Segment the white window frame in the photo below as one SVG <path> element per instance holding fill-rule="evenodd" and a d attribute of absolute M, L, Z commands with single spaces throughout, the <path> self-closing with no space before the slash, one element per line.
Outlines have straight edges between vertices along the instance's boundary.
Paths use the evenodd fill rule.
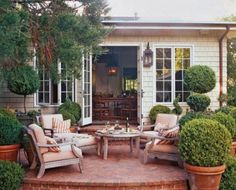
<path fill-rule="evenodd" d="M 51 101 L 51 94 L 52 82 L 50 76 L 49 79 L 49 103 L 39 103 L 38 100 L 38 89 L 36 93 L 34 93 L 34 107 L 39 107 L 43 106 L 48 107 L 58 107 L 62 104 L 61 99 L 61 79 L 58 83 L 58 87 L 57 89 L 58 95 L 58 99 L 57 104 L 52 104 Z M 76 99 L 75 94 L 76 90 L 75 83 L 76 85 L 75 80 L 73 77 L 72 82 L 72 101 L 75 101 Z M 61 63 L 62 62 L 58 61 L 58 74 L 61 74 Z M 36 71 L 36 57 L 34 57 L 34 67 Z"/>
<path fill-rule="evenodd" d="M 154 89 L 153 93 L 153 105 L 158 104 L 160 104 L 168 106 L 172 106 L 175 98 L 175 48 L 190 48 L 190 68 L 193 64 L 194 66 L 194 45 L 192 44 L 155 44 L 153 47 L 153 83 L 155 91 Z M 156 99 L 156 49 L 159 48 L 171 48 L 171 63 L 172 67 L 171 72 L 172 77 L 171 80 L 172 89 L 171 94 L 171 102 L 157 102 Z M 187 105 L 186 102 L 179 102 L 179 104 L 183 106 Z"/>

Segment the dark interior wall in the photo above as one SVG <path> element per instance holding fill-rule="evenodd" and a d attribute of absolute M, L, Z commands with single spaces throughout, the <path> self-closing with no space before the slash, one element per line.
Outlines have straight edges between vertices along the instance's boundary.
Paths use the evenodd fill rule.
<path fill-rule="evenodd" d="M 137 68 L 137 47 L 107 47 L 105 48 L 109 51 L 106 53 L 117 55 L 115 56 L 116 60 L 115 62 L 118 64 L 118 71 L 116 75 L 109 76 L 107 72 L 107 63 L 106 59 L 101 58 L 97 60 L 94 64 L 93 75 L 93 93 L 96 94 L 113 94 L 115 97 L 120 95 L 122 91 L 122 83 L 123 69 L 126 68 Z"/>

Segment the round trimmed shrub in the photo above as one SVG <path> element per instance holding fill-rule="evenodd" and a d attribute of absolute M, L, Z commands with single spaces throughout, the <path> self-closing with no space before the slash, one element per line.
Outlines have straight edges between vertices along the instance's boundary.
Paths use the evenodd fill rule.
<path fill-rule="evenodd" d="M 236 123 L 236 107 L 233 107 L 230 112 L 230 114 L 234 119 Z"/>
<path fill-rule="evenodd" d="M 149 116 L 151 123 L 155 123 L 157 114 L 160 113 L 167 113 L 167 114 L 171 113 L 170 107 L 169 109 L 167 106 L 159 105 L 155 105 L 157 106 L 153 106 L 149 113 Z"/>
<path fill-rule="evenodd" d="M 21 184 L 23 180 L 24 171 L 19 164 L 7 161 L 2 161 L 1 159 L 0 164 L 0 190 L 17 190 L 19 189 Z"/>
<path fill-rule="evenodd" d="M 18 120 L 10 118 L 11 117 L 1 116 L 0 114 L 0 145 L 6 145 L 19 144 L 21 142 L 22 136 L 22 126 L 18 121 Z"/>
<path fill-rule="evenodd" d="M 79 104 L 75 102 L 73 102 L 69 99 L 67 99 L 59 108 L 58 112 L 60 113 L 65 111 L 66 112 L 67 112 L 74 116 L 74 117 L 76 121 L 76 122 L 80 120 L 81 116 L 81 108 Z"/>
<path fill-rule="evenodd" d="M 24 110 L 26 114 L 26 108 L 25 104 L 26 96 L 34 93 L 38 90 L 40 86 L 40 82 L 39 77 L 36 71 L 31 66 L 27 65 L 21 65 L 23 66 L 16 67 L 7 73 L 7 83 L 8 89 L 12 92 L 16 94 L 23 95 L 24 97 Z"/>
<path fill-rule="evenodd" d="M 209 97 L 203 94 L 201 94 L 195 93 L 191 95 L 187 98 L 187 103 L 192 110 L 197 112 L 201 111 L 202 112 L 206 110 L 209 105 L 210 105 L 211 101 Z"/>
<path fill-rule="evenodd" d="M 73 125 L 76 124 L 76 120 L 74 116 L 75 115 L 73 115 L 70 113 L 64 110 L 62 110 L 58 112 L 63 115 L 63 119 L 66 120 L 70 119 L 71 120 L 71 124 Z"/>
<path fill-rule="evenodd" d="M 206 93 L 214 89 L 216 82 L 216 77 L 214 72 L 210 67 L 203 65 L 195 65 L 197 66 L 193 66 L 186 70 L 184 78 L 184 83 L 186 87 L 189 91 L 192 91 L 198 93 Z"/>
<path fill-rule="evenodd" d="M 226 169 L 222 176 L 220 186 L 220 190 L 235 190 L 236 188 L 236 157 L 231 157 L 227 160 L 226 165 Z"/>
<path fill-rule="evenodd" d="M 17 115 L 8 109 L 0 108 L 0 115 L 9 117 L 15 119 L 17 119 L 16 116 Z"/>
<path fill-rule="evenodd" d="M 187 113 L 185 114 L 187 115 L 182 116 L 180 120 L 179 119 L 179 124 L 182 128 L 188 121 L 194 120 L 192 119 L 204 118 L 208 118 L 209 116 L 201 112 L 189 112 Z"/>
<path fill-rule="evenodd" d="M 217 112 L 216 114 L 212 115 L 212 119 L 217 121 L 226 127 L 230 133 L 232 137 L 233 138 L 236 134 L 236 126 L 235 121 L 232 116 L 226 114 L 222 112 Z"/>
<path fill-rule="evenodd" d="M 231 106 L 225 106 L 221 107 L 219 109 L 215 110 L 216 114 L 218 112 L 222 112 L 226 114 L 230 114 L 231 110 L 235 107 Z"/>
<path fill-rule="evenodd" d="M 224 164 L 229 155 L 231 146 L 232 139 L 229 132 L 223 125 L 216 121 L 208 119 L 195 119 L 185 124 L 180 133 L 180 139 L 179 146 L 180 154 L 183 160 L 187 163 L 195 166 L 210 167 L 219 166 Z"/>

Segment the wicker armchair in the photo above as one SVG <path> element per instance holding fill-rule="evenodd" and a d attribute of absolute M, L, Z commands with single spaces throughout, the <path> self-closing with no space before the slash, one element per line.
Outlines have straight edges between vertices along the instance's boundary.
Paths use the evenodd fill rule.
<path fill-rule="evenodd" d="M 39 171 L 37 175 L 37 178 L 41 178 L 44 174 L 45 170 L 49 168 L 53 168 L 57 167 L 70 165 L 74 164 L 78 164 L 81 174 L 82 172 L 82 151 L 73 144 L 72 143 L 52 144 L 47 144 L 47 140 L 46 137 L 43 132 L 42 128 L 35 124 L 32 124 L 28 127 L 24 127 L 25 132 L 29 135 L 32 145 L 33 149 L 34 158 L 32 163 L 30 167 L 30 169 L 35 169 L 39 164 Z M 55 147 L 60 147 L 61 150 L 58 152 L 50 152 L 49 149 Z"/>

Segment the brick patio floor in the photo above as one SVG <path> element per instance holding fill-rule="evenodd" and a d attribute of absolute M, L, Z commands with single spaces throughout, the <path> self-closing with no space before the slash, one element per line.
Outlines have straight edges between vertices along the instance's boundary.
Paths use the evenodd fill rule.
<path fill-rule="evenodd" d="M 109 146 L 108 160 L 104 160 L 100 157 L 96 156 L 95 150 L 88 150 L 83 152 L 84 156 L 84 170 L 82 174 L 78 171 L 76 166 L 70 166 L 45 170 L 45 175 L 40 179 L 36 179 L 36 171 L 27 170 L 24 183 L 20 189 L 25 190 L 31 189 L 34 190 L 44 189 L 42 190 L 51 189 L 55 190 L 58 189 L 64 189 L 68 190 L 72 189 L 87 190 L 155 190 L 159 189 L 166 190 L 176 189 L 181 190 L 187 189 L 187 179 L 186 174 L 183 169 L 178 168 L 176 164 L 172 162 L 163 161 L 159 161 L 156 159 L 150 159 L 147 165 L 143 165 L 143 152 L 141 149 L 139 158 L 135 157 L 134 153 L 129 153 L 129 146 L 124 144 L 119 145 L 113 145 Z"/>

